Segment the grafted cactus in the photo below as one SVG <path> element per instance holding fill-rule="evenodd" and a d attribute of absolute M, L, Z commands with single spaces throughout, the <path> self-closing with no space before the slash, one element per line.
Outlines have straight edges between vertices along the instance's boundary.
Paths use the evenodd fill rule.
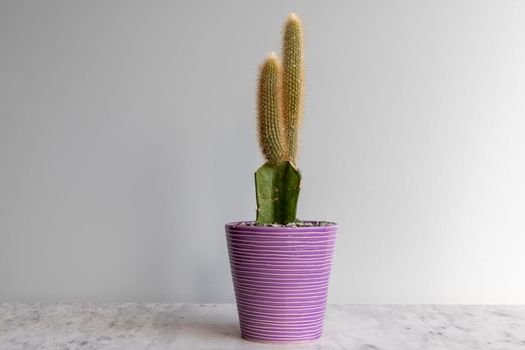
<path fill-rule="evenodd" d="M 258 89 L 258 128 L 261 150 L 267 161 L 255 174 L 257 206 L 257 224 L 286 224 L 296 221 L 296 214 L 297 204 L 300 188 L 301 175 L 296 166 L 299 130 L 302 118 L 304 86 L 303 69 L 303 51 L 302 26 L 298 17 L 294 14 L 290 14 L 285 25 L 283 43 L 283 53 L 284 63 L 282 69 L 277 56 L 273 53 L 269 55 L 261 67 Z"/>

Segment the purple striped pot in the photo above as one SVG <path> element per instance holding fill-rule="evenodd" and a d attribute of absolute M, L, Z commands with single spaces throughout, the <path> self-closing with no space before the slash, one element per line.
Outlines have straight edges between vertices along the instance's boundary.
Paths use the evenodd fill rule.
<path fill-rule="evenodd" d="M 321 337 L 325 314 L 328 286 L 338 225 L 306 227 L 264 227 L 241 225 L 237 223 L 226 224 L 226 233 L 231 270 L 240 322 L 242 337 L 250 341 L 288 343 L 311 341 Z"/>

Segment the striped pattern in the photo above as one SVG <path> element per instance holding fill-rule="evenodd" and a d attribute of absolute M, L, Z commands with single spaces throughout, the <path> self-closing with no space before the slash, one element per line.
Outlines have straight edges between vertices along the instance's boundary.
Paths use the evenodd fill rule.
<path fill-rule="evenodd" d="M 236 223 L 226 224 L 226 233 L 231 269 L 243 339 L 264 342 L 302 342 L 317 339 L 321 336 L 326 305 L 328 285 L 338 225 L 314 227 L 269 227 L 241 226 Z"/>

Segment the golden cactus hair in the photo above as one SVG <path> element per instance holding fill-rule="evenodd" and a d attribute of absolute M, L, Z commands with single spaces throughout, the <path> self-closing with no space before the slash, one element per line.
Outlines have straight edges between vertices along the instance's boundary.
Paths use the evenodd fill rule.
<path fill-rule="evenodd" d="M 298 16 L 294 13 L 290 13 L 284 26 L 283 41 L 283 52 L 282 105 L 283 117 L 286 130 L 287 159 L 295 164 L 297 159 L 299 144 L 299 131 L 302 122 L 304 91 L 303 34 L 302 24 Z"/>
<path fill-rule="evenodd" d="M 280 62 L 276 54 L 272 51 L 266 58 L 260 69 L 257 106 L 258 110 L 258 131 L 260 147 L 263 154 L 270 164 L 276 164 L 284 160 L 286 155 L 286 150 L 284 132 L 284 125 L 282 115 L 282 105 L 281 101 L 282 87 L 282 75 Z"/>

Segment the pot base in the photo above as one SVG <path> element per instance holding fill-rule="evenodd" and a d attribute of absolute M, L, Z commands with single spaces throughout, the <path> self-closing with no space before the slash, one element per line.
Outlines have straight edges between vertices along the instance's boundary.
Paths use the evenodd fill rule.
<path fill-rule="evenodd" d="M 260 343 L 265 344 L 301 344 L 310 343 L 319 340 L 321 337 L 305 340 L 293 340 L 285 341 L 287 340 L 282 341 L 274 340 L 266 340 L 254 338 L 251 338 L 247 336 L 242 336 L 243 339 L 252 342 Z"/>

